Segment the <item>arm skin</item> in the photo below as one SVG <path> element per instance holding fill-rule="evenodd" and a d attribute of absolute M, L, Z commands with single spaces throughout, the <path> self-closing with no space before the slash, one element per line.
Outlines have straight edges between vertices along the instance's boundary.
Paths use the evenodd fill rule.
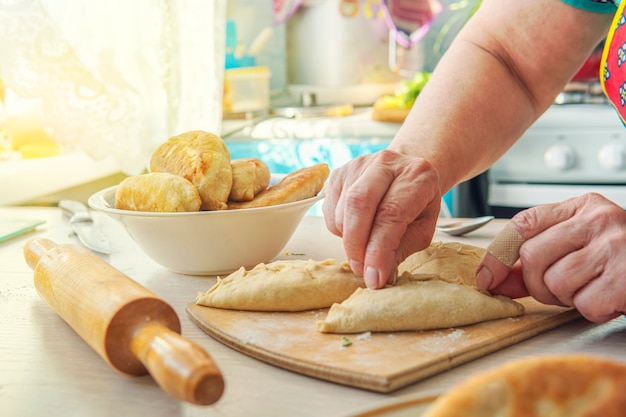
<path fill-rule="evenodd" d="M 548 107 L 606 34 L 612 18 L 610 14 L 589 13 L 569 6 L 559 0 L 485 0 L 477 12 L 457 36 L 416 101 L 408 117 L 386 150 L 357 158 L 332 172 L 326 189 L 323 209 L 327 227 L 333 233 L 342 237 L 346 254 L 355 273 L 362 274 L 368 287 L 379 288 L 394 280 L 397 264 L 410 254 L 428 246 L 434 233 L 442 195 L 458 183 L 471 178 L 489 168 Z"/>

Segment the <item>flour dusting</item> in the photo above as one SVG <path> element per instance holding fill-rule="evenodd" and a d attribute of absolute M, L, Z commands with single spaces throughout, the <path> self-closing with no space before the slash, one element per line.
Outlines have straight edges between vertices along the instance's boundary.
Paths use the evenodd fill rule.
<path fill-rule="evenodd" d="M 371 340 L 372 334 L 369 330 L 368 332 L 362 333 L 356 336 L 356 340 Z"/>
<path fill-rule="evenodd" d="M 446 338 L 454 340 L 459 339 L 465 334 L 465 331 L 460 329 L 456 329 L 451 333 L 445 336 Z"/>
<path fill-rule="evenodd" d="M 430 333 L 430 336 L 420 340 L 412 346 L 413 349 L 420 352 L 428 354 L 438 354 L 444 352 L 452 352 L 457 350 L 466 345 L 471 344 L 471 338 L 468 338 L 465 331 L 461 329 L 450 329 L 448 330 L 441 330 Z"/>

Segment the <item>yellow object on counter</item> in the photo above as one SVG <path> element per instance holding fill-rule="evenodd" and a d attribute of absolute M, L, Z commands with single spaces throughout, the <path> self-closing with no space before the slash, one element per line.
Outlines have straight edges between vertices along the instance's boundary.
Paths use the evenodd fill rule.
<path fill-rule="evenodd" d="M 224 113 L 235 113 L 265 110 L 269 109 L 270 105 L 270 79 L 271 73 L 267 67 L 257 66 L 255 67 L 246 67 L 229 69 L 225 71 L 224 78 L 224 93 L 222 103 Z"/>
<path fill-rule="evenodd" d="M 6 92 L 6 86 L 3 82 L 1 78 L 0 79 L 0 103 L 3 104 L 4 104 L 4 100 Z"/>
<path fill-rule="evenodd" d="M 417 97 L 425 86 L 430 78 L 430 72 L 417 72 L 411 80 L 403 82 L 401 86 L 394 95 L 386 95 L 378 98 L 374 104 L 373 109 L 372 118 L 378 121 L 402 123 L 408 115 Z"/>
<path fill-rule="evenodd" d="M 336 116 L 334 117 L 347 116 L 352 115 L 354 109 L 353 105 L 337 105 L 339 106 L 329 107 L 326 115 L 329 116 Z"/>
<path fill-rule="evenodd" d="M 7 140 L 7 145 L 11 150 L 19 152 L 23 158 L 41 158 L 45 157 L 56 156 L 60 154 L 60 147 L 48 134 L 45 129 L 42 118 L 36 115 L 27 114 L 19 115 L 9 116 L 6 121 L 5 127 L 2 131 Z"/>
<path fill-rule="evenodd" d="M 59 145 L 53 142 L 40 142 L 38 143 L 33 143 L 25 144 L 17 148 L 23 158 L 27 159 L 32 158 L 40 158 L 56 156 L 60 155 L 61 151 Z"/>

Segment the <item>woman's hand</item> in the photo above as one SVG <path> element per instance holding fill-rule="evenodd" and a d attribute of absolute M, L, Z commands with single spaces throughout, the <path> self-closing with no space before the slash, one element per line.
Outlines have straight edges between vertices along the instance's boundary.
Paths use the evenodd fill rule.
<path fill-rule="evenodd" d="M 626 312 L 626 211 L 600 195 L 591 193 L 559 203 L 539 206 L 520 212 L 512 218 L 511 224 L 525 240 L 520 249 L 520 258 L 510 270 L 488 252 L 478 269 L 477 278 L 477 288 L 514 298 L 530 295 L 542 303 L 575 307 L 587 319 L 594 322 L 606 322 Z"/>
<path fill-rule="evenodd" d="M 363 276 L 368 288 L 381 288 L 388 283 L 393 283 L 397 273 L 397 265 L 409 255 L 428 246 L 434 233 L 441 202 L 438 174 L 425 159 L 407 156 L 390 150 L 384 150 L 374 154 L 362 156 L 333 171 L 326 187 L 323 208 L 327 228 L 333 233 L 343 238 L 344 249 L 354 272 Z"/>

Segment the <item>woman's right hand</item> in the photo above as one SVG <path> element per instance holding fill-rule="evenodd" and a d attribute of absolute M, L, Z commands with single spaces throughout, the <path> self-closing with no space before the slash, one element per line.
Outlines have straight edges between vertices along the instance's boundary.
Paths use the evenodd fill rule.
<path fill-rule="evenodd" d="M 440 210 L 441 196 L 438 174 L 430 163 L 423 158 L 411 157 L 388 149 L 373 154 L 361 156 L 334 170 L 326 187 L 323 210 L 327 228 L 334 234 L 343 238 L 344 249 L 354 272 L 363 276 L 368 288 L 381 288 L 395 280 L 398 264 L 413 252 L 424 249 L 430 244 Z"/>
<path fill-rule="evenodd" d="M 514 298 L 530 295 L 542 303 L 574 307 L 590 321 L 605 322 L 626 313 L 626 263 L 624 256 L 626 245 L 626 211 L 599 194 L 591 193 L 557 203 L 537 206 L 518 213 L 511 219 L 510 226 L 514 228 L 524 241 L 519 249 L 520 259 L 510 269 L 488 252 L 478 268 L 476 283 L 479 289 Z"/>

